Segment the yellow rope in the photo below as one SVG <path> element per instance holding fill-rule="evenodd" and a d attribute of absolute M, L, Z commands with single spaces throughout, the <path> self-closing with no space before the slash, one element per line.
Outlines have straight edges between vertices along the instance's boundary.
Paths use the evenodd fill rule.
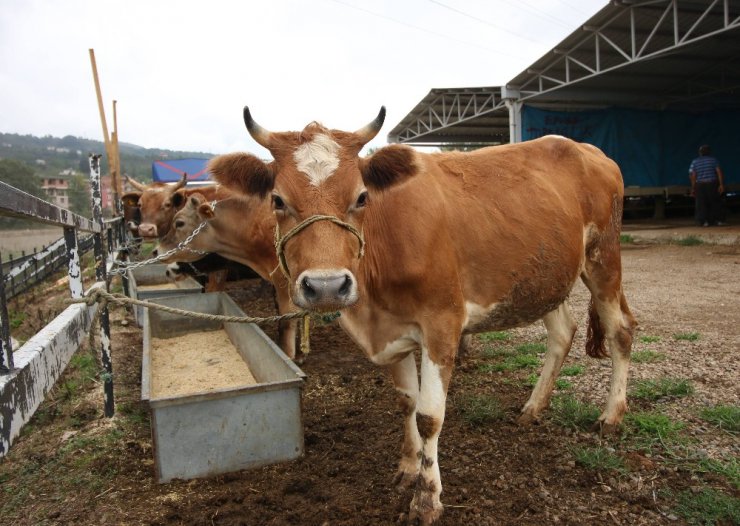
<path fill-rule="evenodd" d="M 275 246 L 280 268 L 287 278 L 291 278 L 284 252 L 284 247 L 288 240 L 313 223 L 320 221 L 329 221 L 339 226 L 348 230 L 358 238 L 360 246 L 358 258 L 363 258 L 365 243 L 362 233 L 350 224 L 345 222 L 334 216 L 324 215 L 314 215 L 306 219 L 297 225 L 281 238 L 279 228 L 276 224 L 275 233 Z"/>
<path fill-rule="evenodd" d="M 231 323 L 248 323 L 263 324 L 307 317 L 313 314 L 307 311 L 301 311 L 280 315 L 265 317 L 235 316 L 218 315 L 189 311 L 146 301 L 130 298 L 122 294 L 112 293 L 99 289 L 93 289 L 82 298 L 67 299 L 66 302 L 71 304 L 80 303 L 84 303 L 90 306 L 97 302 L 104 304 L 111 303 L 118 305 L 137 305 L 152 309 L 188 317 Z"/>
<path fill-rule="evenodd" d="M 304 355 L 308 355 L 310 352 L 310 317 L 307 315 L 303 317 L 303 327 L 301 339 L 301 346 L 300 344 L 301 351 Z"/>

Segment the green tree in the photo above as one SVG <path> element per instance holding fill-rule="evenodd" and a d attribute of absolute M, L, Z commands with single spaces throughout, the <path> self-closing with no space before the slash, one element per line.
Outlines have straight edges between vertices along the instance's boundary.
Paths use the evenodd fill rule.
<path fill-rule="evenodd" d="M 35 173 L 32 167 L 21 161 L 10 159 L 0 159 L 0 181 L 4 182 L 18 189 L 35 196 L 42 197 L 44 196 L 41 186 L 41 182 Z"/>
<path fill-rule="evenodd" d="M 88 179 L 82 175 L 76 174 L 70 180 L 70 184 L 68 192 L 69 204 L 69 210 L 79 215 L 86 217 L 91 217 L 91 200 Z"/>
<path fill-rule="evenodd" d="M 20 161 L 9 159 L 0 159 L 0 181 L 8 184 L 18 189 L 35 196 L 43 198 L 46 196 L 41 188 L 41 180 L 35 173 L 32 167 L 25 163 Z M 28 222 L 23 220 L 9 217 L 0 217 L 0 228 L 14 228 L 29 227 Z"/>

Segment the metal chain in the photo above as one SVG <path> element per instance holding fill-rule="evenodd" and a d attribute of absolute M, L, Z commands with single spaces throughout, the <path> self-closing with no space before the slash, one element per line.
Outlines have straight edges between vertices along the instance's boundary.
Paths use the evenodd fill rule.
<path fill-rule="evenodd" d="M 114 262 L 119 268 L 111 269 L 110 273 L 123 275 L 128 271 L 147 265 L 159 262 L 170 257 L 178 252 L 185 251 L 192 252 L 201 255 L 206 255 L 210 252 L 191 248 L 187 246 L 207 225 L 208 221 L 206 220 L 198 225 L 189 236 L 173 248 L 153 258 L 133 263 L 115 260 Z M 211 211 L 215 210 L 217 200 L 210 203 Z"/>

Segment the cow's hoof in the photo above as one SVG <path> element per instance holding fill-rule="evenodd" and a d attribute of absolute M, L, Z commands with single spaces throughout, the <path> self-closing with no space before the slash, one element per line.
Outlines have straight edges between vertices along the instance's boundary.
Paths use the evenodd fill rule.
<path fill-rule="evenodd" d="M 442 516 L 444 509 L 443 505 L 440 503 L 432 507 L 422 507 L 422 509 L 418 509 L 414 502 L 412 502 L 409 517 L 409 524 L 425 526 L 431 525 Z"/>
<path fill-rule="evenodd" d="M 620 423 L 608 423 L 599 419 L 592 427 L 593 432 L 599 433 L 598 434 L 603 437 L 606 436 L 614 436 L 619 434 L 620 430 Z"/>
<path fill-rule="evenodd" d="M 524 412 L 518 417 L 517 422 L 518 425 L 524 427 L 532 426 L 538 422 L 538 417 L 533 414 L 528 412 Z"/>
<path fill-rule="evenodd" d="M 415 487 L 417 480 L 418 476 L 418 472 L 411 472 L 403 471 L 399 470 L 396 474 L 394 478 L 393 483 L 395 487 L 398 492 L 403 493 Z"/>

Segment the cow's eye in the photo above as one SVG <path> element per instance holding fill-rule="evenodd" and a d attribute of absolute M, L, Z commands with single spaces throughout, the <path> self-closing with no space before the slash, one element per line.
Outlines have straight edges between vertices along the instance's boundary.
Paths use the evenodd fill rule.
<path fill-rule="evenodd" d="M 357 208 L 361 208 L 365 207 L 368 201 L 368 193 L 367 191 L 363 191 L 359 195 L 355 204 L 356 209 Z"/>
<path fill-rule="evenodd" d="M 175 221 L 175 224 L 176 228 L 181 228 L 185 226 L 185 224 L 184 220 L 179 219 Z"/>
<path fill-rule="evenodd" d="M 278 195 L 273 193 L 272 198 L 273 208 L 276 210 L 284 210 L 286 205 L 285 204 L 284 200 Z"/>

